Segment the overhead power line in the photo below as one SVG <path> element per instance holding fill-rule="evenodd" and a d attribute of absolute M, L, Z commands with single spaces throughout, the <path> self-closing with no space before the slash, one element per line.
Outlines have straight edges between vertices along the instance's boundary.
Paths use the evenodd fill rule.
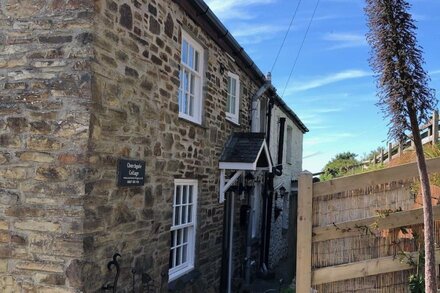
<path fill-rule="evenodd" d="M 299 0 L 295 10 L 293 14 L 289 25 L 282 42 L 277 54 L 270 71 L 272 74 L 274 69 L 281 52 L 291 28 L 302 0 Z"/>
<path fill-rule="evenodd" d="M 317 0 L 313 13 L 308 24 L 308 26 L 305 33 L 303 38 L 299 49 L 292 67 L 288 78 L 282 93 L 282 96 L 280 97 L 284 97 L 285 92 L 292 76 L 293 72 L 295 68 L 300 55 L 302 49 L 304 44 L 310 28 L 314 18 L 318 7 L 320 2 L 320 0 Z"/>

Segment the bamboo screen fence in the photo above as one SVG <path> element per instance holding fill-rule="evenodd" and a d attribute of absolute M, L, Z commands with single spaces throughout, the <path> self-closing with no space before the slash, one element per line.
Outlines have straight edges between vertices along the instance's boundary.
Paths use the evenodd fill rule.
<path fill-rule="evenodd" d="M 405 261 L 399 261 L 399 251 L 411 252 L 417 260 L 418 241 L 414 241 L 414 235 L 419 235 L 423 240 L 423 212 L 420 201 L 411 189 L 417 177 L 417 167 L 415 163 L 347 177 L 325 182 L 312 183 L 312 173 L 305 172 L 301 174 L 299 181 L 297 247 L 297 266 L 296 287 L 297 293 L 309 293 L 312 288 L 324 293 L 341 292 L 408 292 L 408 277 L 415 269 Z M 440 205 L 434 205 L 436 243 L 440 243 Z M 429 173 L 440 172 L 440 158 L 427 160 Z M 440 197 L 439 190 L 434 187 L 433 197 Z M 440 249 L 435 257 L 440 261 Z"/>

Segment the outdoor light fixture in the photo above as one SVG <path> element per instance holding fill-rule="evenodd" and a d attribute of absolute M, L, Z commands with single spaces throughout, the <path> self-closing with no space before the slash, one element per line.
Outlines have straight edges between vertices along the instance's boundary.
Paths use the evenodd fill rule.
<path fill-rule="evenodd" d="M 283 185 L 280 189 L 279 187 L 279 193 L 282 198 L 286 195 L 286 189 Z"/>

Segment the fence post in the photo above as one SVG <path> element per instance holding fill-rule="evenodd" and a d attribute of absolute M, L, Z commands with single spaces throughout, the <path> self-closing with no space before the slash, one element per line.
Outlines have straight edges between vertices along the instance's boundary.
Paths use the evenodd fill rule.
<path fill-rule="evenodd" d="M 438 110 L 435 110 L 433 114 L 432 123 L 432 135 L 433 135 L 432 139 L 432 143 L 435 144 L 439 141 L 439 115 Z"/>
<path fill-rule="evenodd" d="M 296 293 L 310 293 L 311 283 L 311 259 L 312 237 L 312 223 L 313 219 L 312 208 L 313 186 L 313 182 L 312 173 L 305 171 L 300 174 L 298 184 L 299 182 L 298 191 L 298 207 L 297 230 L 297 256 L 296 279 Z"/>
<path fill-rule="evenodd" d="M 390 143 L 392 142 L 388 143 L 388 163 L 391 162 L 392 158 L 392 143 Z"/>
<path fill-rule="evenodd" d="M 384 162 L 384 150 L 385 149 L 381 148 L 380 153 L 380 163 L 383 164 Z"/>

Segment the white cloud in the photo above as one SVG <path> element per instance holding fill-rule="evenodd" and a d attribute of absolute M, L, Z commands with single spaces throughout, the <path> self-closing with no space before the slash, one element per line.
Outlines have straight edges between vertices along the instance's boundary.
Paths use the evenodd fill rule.
<path fill-rule="evenodd" d="M 325 76 L 321 76 L 311 80 L 303 82 L 298 82 L 288 89 L 286 91 L 287 94 L 292 92 L 305 91 L 312 89 L 317 88 L 334 83 L 346 80 L 355 79 L 373 75 L 372 73 L 367 71 L 361 70 L 347 70 L 339 72 Z"/>
<path fill-rule="evenodd" d="M 431 75 L 436 75 L 440 74 L 440 70 L 431 70 L 433 71 L 428 71 L 428 74 Z"/>
<path fill-rule="evenodd" d="M 362 47 L 367 45 L 366 37 L 365 36 L 361 34 L 347 33 L 329 33 L 324 36 L 324 40 L 334 43 L 334 45 L 329 48 L 330 50 L 337 49 L 349 48 L 358 47 Z"/>
<path fill-rule="evenodd" d="M 307 159 L 313 157 L 321 155 L 323 153 L 320 151 L 316 151 L 318 152 L 314 152 L 303 156 L 303 159 Z"/>
<path fill-rule="evenodd" d="M 276 0 L 207 0 L 206 3 L 210 8 L 219 18 L 223 20 L 230 19 L 249 19 L 254 18 L 247 9 L 247 7 L 255 5 L 265 4 L 269 4 L 274 2 Z"/>
<path fill-rule="evenodd" d="M 275 34 L 281 31 L 283 31 L 286 29 L 284 27 L 280 26 L 265 24 L 257 24 L 249 25 L 239 25 L 235 26 L 231 33 L 241 44 L 255 44 L 273 38 Z"/>

